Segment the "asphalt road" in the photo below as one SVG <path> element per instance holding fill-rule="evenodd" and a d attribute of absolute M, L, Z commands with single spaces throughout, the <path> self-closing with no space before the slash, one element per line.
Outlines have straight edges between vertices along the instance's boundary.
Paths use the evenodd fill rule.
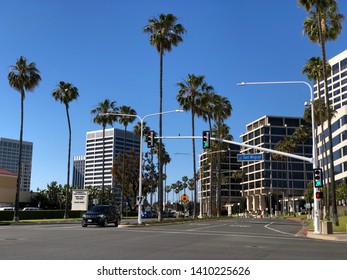
<path fill-rule="evenodd" d="M 105 228 L 94 226 L 82 228 L 80 224 L 37 224 L 0 226 L 0 260 L 7 260 L 223 260 L 347 260 L 347 242 L 341 242 L 312 239 L 305 237 L 302 232 L 304 227 L 298 221 L 278 219 L 226 219 L 228 220 L 199 221 L 191 223 L 135 226 L 121 225 L 117 228 L 111 225 Z"/>

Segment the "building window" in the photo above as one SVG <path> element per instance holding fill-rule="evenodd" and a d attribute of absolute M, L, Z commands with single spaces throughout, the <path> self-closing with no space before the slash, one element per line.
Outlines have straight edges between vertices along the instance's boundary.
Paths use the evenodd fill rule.
<path fill-rule="evenodd" d="M 332 68 L 333 75 L 337 74 L 339 71 L 339 63 L 337 63 L 333 65 Z"/>
<path fill-rule="evenodd" d="M 335 175 L 338 174 L 342 173 L 342 166 L 340 163 L 339 165 L 335 165 L 334 169 L 334 173 Z"/>
<path fill-rule="evenodd" d="M 341 63 L 341 72 L 345 69 L 347 69 L 347 58 L 343 59 L 340 63 Z"/>

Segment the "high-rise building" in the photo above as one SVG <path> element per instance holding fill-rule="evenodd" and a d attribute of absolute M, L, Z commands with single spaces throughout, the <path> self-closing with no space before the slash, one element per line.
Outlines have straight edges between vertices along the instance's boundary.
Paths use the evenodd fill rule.
<path fill-rule="evenodd" d="M 73 172 L 72 185 L 75 187 L 80 188 L 84 188 L 84 182 L 85 164 L 85 156 L 75 156 L 73 162 Z"/>
<path fill-rule="evenodd" d="M 337 184 L 343 183 L 347 184 L 347 50 L 346 50 L 329 60 L 329 63 L 331 67 L 331 74 L 327 81 L 328 85 L 328 97 L 335 112 L 331 121 L 333 154 L 335 180 Z M 324 157 L 324 146 L 329 147 L 329 143 L 327 123 L 326 121 L 323 125 L 323 133 L 321 127 L 318 128 L 319 137 L 317 142 L 319 166 L 323 167 L 330 161 Z M 314 89 L 315 99 L 321 98 L 325 98 L 325 84 L 323 80 L 319 84 L 315 84 Z M 323 177 L 327 179 L 330 176 L 326 173 Z M 320 91 L 320 95 L 318 95 L 318 87 Z M 329 148 L 327 153 L 329 158 Z M 324 144 L 323 137 L 326 143 Z"/>
<path fill-rule="evenodd" d="M 243 148 L 240 153 L 259 154 L 263 154 L 262 160 L 250 161 L 243 161 L 241 168 L 245 175 L 242 184 L 242 191 L 243 195 L 246 199 L 248 211 L 267 211 L 267 213 L 274 213 L 273 210 L 278 211 L 298 211 L 303 205 L 302 199 L 308 182 L 313 179 L 312 163 L 292 158 L 284 157 L 277 157 L 270 153 L 261 152 L 251 148 Z M 276 144 L 285 138 L 292 136 L 296 129 L 302 126 L 308 126 L 302 118 L 275 116 L 265 116 L 245 126 L 247 131 L 241 135 L 243 143 L 250 145 L 276 150 Z M 305 142 L 297 143 L 296 150 L 287 152 L 310 158 L 312 157 L 312 138 L 310 135 Z"/>
<path fill-rule="evenodd" d="M 104 170 L 104 186 L 113 186 L 113 181 L 111 171 L 113 163 L 117 156 L 117 153 L 125 151 L 126 153 L 133 149 L 138 153 L 140 152 L 140 138 L 132 132 L 126 131 L 119 129 L 112 128 L 105 130 L 105 147 Z M 103 157 L 103 130 L 87 132 L 86 137 L 85 169 L 84 187 L 91 186 L 101 187 L 102 183 Z"/>
<path fill-rule="evenodd" d="M 19 151 L 19 140 L 10 139 L 4 138 L 0 138 L 0 167 L 5 169 L 16 174 L 18 173 Z M 33 142 L 22 141 L 22 165 L 20 187 L 20 191 L 25 192 L 30 192 L 31 178 L 32 162 L 33 146 Z"/>

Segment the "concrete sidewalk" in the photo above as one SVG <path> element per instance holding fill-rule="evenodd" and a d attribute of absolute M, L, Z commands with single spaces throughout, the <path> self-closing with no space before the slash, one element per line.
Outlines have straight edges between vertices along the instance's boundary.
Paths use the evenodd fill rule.
<path fill-rule="evenodd" d="M 312 231 L 307 231 L 306 235 L 307 237 L 312 238 L 324 240 L 338 241 L 347 242 L 347 232 L 335 232 L 332 234 L 317 234 Z"/>

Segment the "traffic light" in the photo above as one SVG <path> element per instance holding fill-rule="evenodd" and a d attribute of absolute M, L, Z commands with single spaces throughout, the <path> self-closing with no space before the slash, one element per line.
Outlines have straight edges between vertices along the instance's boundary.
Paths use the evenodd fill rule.
<path fill-rule="evenodd" d="M 318 188 L 322 188 L 323 187 L 322 170 L 321 168 L 318 168 L 314 169 L 314 187 Z"/>
<path fill-rule="evenodd" d="M 323 192 L 319 191 L 317 191 L 316 194 L 316 199 L 323 199 Z"/>
<path fill-rule="evenodd" d="M 203 131 L 203 137 L 202 135 L 203 143 L 203 149 L 207 149 L 210 148 L 210 132 L 208 131 Z"/>
<path fill-rule="evenodd" d="M 154 131 L 149 131 L 147 137 L 147 147 L 150 148 L 154 147 Z"/>

